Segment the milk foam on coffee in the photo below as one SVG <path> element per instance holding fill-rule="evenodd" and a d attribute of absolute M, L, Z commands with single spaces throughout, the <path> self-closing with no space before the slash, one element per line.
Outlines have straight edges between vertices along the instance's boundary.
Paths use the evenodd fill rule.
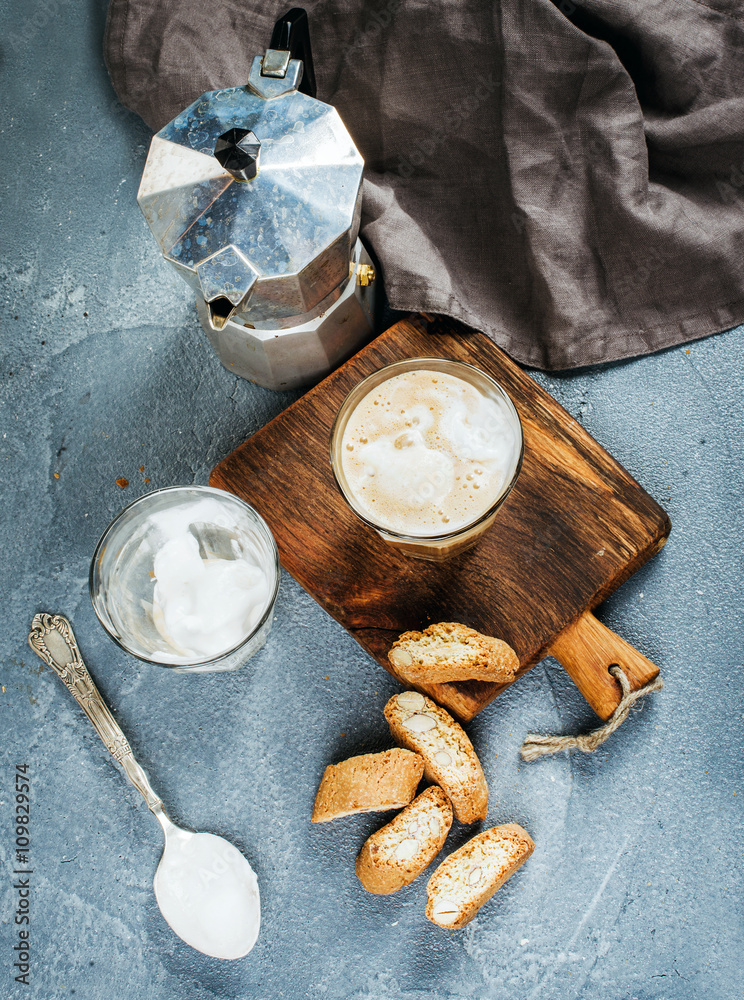
<path fill-rule="evenodd" d="M 451 533 L 479 519 L 496 501 L 510 481 L 518 456 L 520 436 L 506 404 L 487 396 L 465 380 L 446 373 L 422 369 L 398 374 L 371 390 L 357 405 L 348 419 L 341 445 L 341 463 L 348 487 L 361 511 L 382 528 L 414 536 L 434 536 Z"/>

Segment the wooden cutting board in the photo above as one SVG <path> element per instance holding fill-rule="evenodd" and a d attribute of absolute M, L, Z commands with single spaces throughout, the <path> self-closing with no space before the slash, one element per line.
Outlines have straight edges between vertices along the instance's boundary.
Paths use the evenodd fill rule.
<path fill-rule="evenodd" d="M 636 689 L 659 673 L 655 666 L 596 619 L 590 612 L 664 545 L 671 526 L 667 514 L 565 410 L 487 338 L 447 319 L 412 316 L 389 329 L 239 447 L 213 470 L 209 484 L 235 493 L 259 510 L 275 534 L 283 567 L 393 675 L 386 654 L 399 633 L 438 621 L 458 621 L 509 642 L 519 654 L 521 674 L 549 653 L 558 657 L 597 714 L 607 719 L 620 701 L 620 687 L 607 668 L 618 662 Z M 525 454 L 521 475 L 491 528 L 475 548 L 443 563 L 424 562 L 399 553 L 353 515 L 337 491 L 329 463 L 329 434 L 337 409 L 350 389 L 369 373 L 393 361 L 416 356 L 443 356 L 474 364 L 492 375 L 509 392 L 523 423 Z M 421 687 L 466 722 L 492 700 L 504 686 L 473 681 Z"/>

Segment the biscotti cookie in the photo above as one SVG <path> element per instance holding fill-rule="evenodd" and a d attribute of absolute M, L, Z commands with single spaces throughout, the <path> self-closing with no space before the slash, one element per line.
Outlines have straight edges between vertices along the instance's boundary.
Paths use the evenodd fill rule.
<path fill-rule="evenodd" d="M 423 632 L 411 631 L 402 634 L 390 650 L 388 658 L 395 671 L 409 683 L 439 683 L 471 679 L 501 683 L 511 683 L 519 668 L 519 660 L 514 650 L 504 641 L 484 635 L 464 625 L 453 622 L 431 624 Z"/>
<path fill-rule="evenodd" d="M 450 855 L 436 868 L 427 885 L 426 917 L 439 926 L 450 929 L 461 929 L 474 917 L 480 908 L 527 859 L 534 850 L 534 844 L 529 834 L 518 824 L 508 824 L 487 830 L 476 836 Z"/>
<path fill-rule="evenodd" d="M 379 753 L 356 756 L 326 768 L 317 793 L 312 814 L 312 822 L 324 822 L 356 813 L 399 809 L 409 804 L 414 796 L 424 770 L 424 762 L 421 756 L 408 750 L 395 748 Z"/>
<path fill-rule="evenodd" d="M 431 863 L 443 846 L 452 823 L 453 811 L 449 800 L 439 786 L 430 786 L 389 823 L 368 838 L 356 860 L 356 874 L 366 891 L 376 894 L 390 894 L 409 884 Z"/>
<path fill-rule="evenodd" d="M 384 713 L 394 739 L 422 756 L 425 762 L 425 776 L 431 782 L 440 785 L 451 800 L 455 816 L 460 822 L 471 823 L 485 818 L 488 804 L 488 788 L 479 760 L 468 737 L 458 723 L 442 708 L 433 701 L 416 691 L 406 691 L 392 697 L 386 705 Z"/>

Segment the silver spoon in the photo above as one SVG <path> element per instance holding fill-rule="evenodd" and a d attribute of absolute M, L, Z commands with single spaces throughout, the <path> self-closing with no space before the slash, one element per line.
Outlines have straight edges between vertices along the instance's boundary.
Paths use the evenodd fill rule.
<path fill-rule="evenodd" d="M 165 837 L 165 846 L 154 880 L 154 891 L 162 914 L 175 933 L 194 949 L 216 958 L 237 959 L 246 955 L 256 943 L 260 925 L 260 901 L 256 876 L 246 858 L 224 838 L 208 833 L 194 833 L 177 827 L 167 816 L 162 802 L 152 789 L 144 771 L 136 761 L 125 735 L 109 711 L 85 666 L 69 621 L 60 615 L 38 614 L 33 619 L 29 645 L 58 675 L 86 714 L 106 746 L 161 824 Z"/>

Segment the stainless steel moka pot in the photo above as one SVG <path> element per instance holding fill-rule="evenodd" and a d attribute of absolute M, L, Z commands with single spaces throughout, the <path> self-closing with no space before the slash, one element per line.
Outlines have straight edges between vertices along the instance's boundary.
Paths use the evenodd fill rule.
<path fill-rule="evenodd" d="M 165 258 L 196 291 L 199 318 L 222 364 L 230 371 L 274 390 L 313 385 L 356 351 L 373 333 L 376 278 L 372 263 L 358 237 L 363 161 L 335 109 L 315 99 L 315 84 L 306 13 L 296 7 L 277 22 L 268 50 L 254 58 L 247 86 L 206 92 L 153 137 L 137 198 Z"/>

